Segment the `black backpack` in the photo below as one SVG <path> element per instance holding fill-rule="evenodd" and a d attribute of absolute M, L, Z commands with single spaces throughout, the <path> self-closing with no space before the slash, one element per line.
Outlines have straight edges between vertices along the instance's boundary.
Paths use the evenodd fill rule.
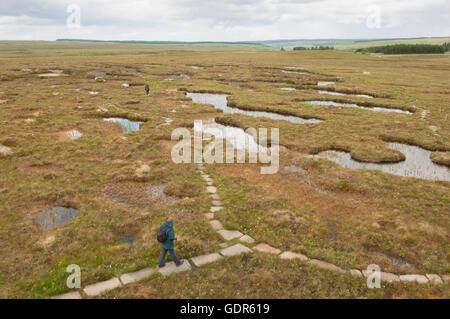
<path fill-rule="evenodd" d="M 166 242 L 168 238 L 166 230 L 167 230 L 167 226 L 165 227 L 161 230 L 160 229 L 157 233 L 157 238 L 158 242 L 162 243 Z"/>

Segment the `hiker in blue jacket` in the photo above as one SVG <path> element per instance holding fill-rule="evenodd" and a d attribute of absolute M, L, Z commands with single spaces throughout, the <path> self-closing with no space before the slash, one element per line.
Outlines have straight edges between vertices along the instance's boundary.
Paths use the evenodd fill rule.
<path fill-rule="evenodd" d="M 167 237 L 166 241 L 161 243 L 162 245 L 162 253 L 160 257 L 159 267 L 161 268 L 165 266 L 165 257 L 168 250 L 174 262 L 175 262 L 176 266 L 180 266 L 183 262 L 178 259 L 175 253 L 174 248 L 174 240 L 176 240 L 173 225 L 173 218 L 168 218 L 168 220 L 160 227 L 160 231 L 165 229 Z"/>

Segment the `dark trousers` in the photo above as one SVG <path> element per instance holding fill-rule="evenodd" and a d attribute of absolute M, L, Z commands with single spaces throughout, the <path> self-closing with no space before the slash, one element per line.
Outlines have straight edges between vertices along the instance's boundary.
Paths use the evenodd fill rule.
<path fill-rule="evenodd" d="M 162 248 L 162 253 L 160 257 L 159 267 L 163 267 L 165 264 L 165 257 L 167 253 L 167 251 L 169 252 L 171 256 L 173 261 L 174 261 L 176 265 L 180 264 L 180 261 L 176 255 L 174 250 L 172 249 L 168 249 Z"/>

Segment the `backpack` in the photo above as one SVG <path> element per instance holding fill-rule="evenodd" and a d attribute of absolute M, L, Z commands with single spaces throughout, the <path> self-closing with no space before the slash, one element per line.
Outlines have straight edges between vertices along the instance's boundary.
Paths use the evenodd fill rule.
<path fill-rule="evenodd" d="M 164 229 L 158 231 L 157 234 L 157 238 L 158 242 L 162 243 L 166 242 L 168 238 L 166 230 L 167 230 L 167 227 L 162 228 Z"/>

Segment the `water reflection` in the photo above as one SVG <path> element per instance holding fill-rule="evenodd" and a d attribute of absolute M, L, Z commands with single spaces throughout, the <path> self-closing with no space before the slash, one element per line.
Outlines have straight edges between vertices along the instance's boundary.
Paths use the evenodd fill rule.
<path fill-rule="evenodd" d="M 292 172 L 296 172 L 304 174 L 305 172 L 306 174 L 306 170 L 305 170 L 302 168 L 296 165 L 292 164 L 290 165 L 288 165 L 284 167 L 284 170 Z"/>
<path fill-rule="evenodd" d="M 281 72 L 286 73 L 294 74 L 305 75 L 312 75 L 311 73 L 307 72 L 295 71 L 285 70 L 281 70 Z"/>
<path fill-rule="evenodd" d="M 373 98 L 372 96 L 364 94 L 347 94 L 333 91 L 319 90 L 318 91 L 319 94 L 324 94 L 340 96 L 346 95 L 351 96 L 360 97 L 369 98 Z"/>
<path fill-rule="evenodd" d="M 213 118 L 210 122 L 200 121 L 194 121 L 194 131 L 198 131 L 204 134 L 212 135 L 217 139 L 226 139 L 235 149 L 240 150 L 245 150 L 252 153 L 255 153 L 263 151 L 266 152 L 272 149 L 260 145 L 256 142 L 254 137 L 246 132 L 242 128 L 232 127 L 216 123 Z"/>
<path fill-rule="evenodd" d="M 120 234 L 117 238 L 115 244 L 114 242 L 114 246 L 117 246 L 125 244 L 133 244 L 135 240 L 135 236 L 134 235 Z"/>
<path fill-rule="evenodd" d="M 325 86 L 335 84 L 335 82 L 329 81 L 319 81 L 318 83 L 317 81 L 317 86 Z"/>
<path fill-rule="evenodd" d="M 114 123 L 116 123 L 120 125 L 122 133 L 126 133 L 136 131 L 140 129 L 140 125 L 144 123 L 143 122 L 133 121 L 123 118 L 105 118 L 104 121 Z"/>
<path fill-rule="evenodd" d="M 430 160 L 430 156 L 431 152 L 416 146 L 414 146 L 398 143 L 388 143 L 389 147 L 404 154 L 406 158 L 404 161 L 397 163 L 366 163 L 353 160 L 348 152 L 336 151 L 328 151 L 320 153 L 316 155 L 310 155 L 307 157 L 318 158 L 325 158 L 334 162 L 345 168 L 359 169 L 378 170 L 395 175 L 433 180 L 437 180 L 450 181 L 450 169 L 445 166 L 436 164 Z"/>
<path fill-rule="evenodd" d="M 228 95 L 224 94 L 195 93 L 187 93 L 186 95 L 191 98 L 193 102 L 201 104 L 212 104 L 216 109 L 220 109 L 225 113 L 236 114 L 234 113 L 242 114 L 255 117 L 262 117 L 269 118 L 275 120 L 283 120 L 288 121 L 292 123 L 298 124 L 313 123 L 318 123 L 322 120 L 314 119 L 306 119 L 299 117 L 287 115 L 283 115 L 275 113 L 270 112 L 258 111 L 248 111 L 233 107 L 229 107 L 227 104 L 227 99 Z"/>
<path fill-rule="evenodd" d="M 366 107 L 351 103 L 342 103 L 331 101 L 326 101 L 314 100 L 312 101 L 308 101 L 302 102 L 307 104 L 324 106 L 349 107 L 358 108 L 366 110 L 374 111 L 379 112 L 391 112 L 407 114 L 412 114 L 411 112 L 399 109 L 392 108 L 374 107 Z"/>
<path fill-rule="evenodd" d="M 36 223 L 39 225 L 42 231 L 46 231 L 53 228 L 57 226 L 63 225 L 69 222 L 77 215 L 78 211 L 77 209 L 73 208 L 62 207 L 56 206 L 45 212 L 38 213 L 35 218 Z"/>

